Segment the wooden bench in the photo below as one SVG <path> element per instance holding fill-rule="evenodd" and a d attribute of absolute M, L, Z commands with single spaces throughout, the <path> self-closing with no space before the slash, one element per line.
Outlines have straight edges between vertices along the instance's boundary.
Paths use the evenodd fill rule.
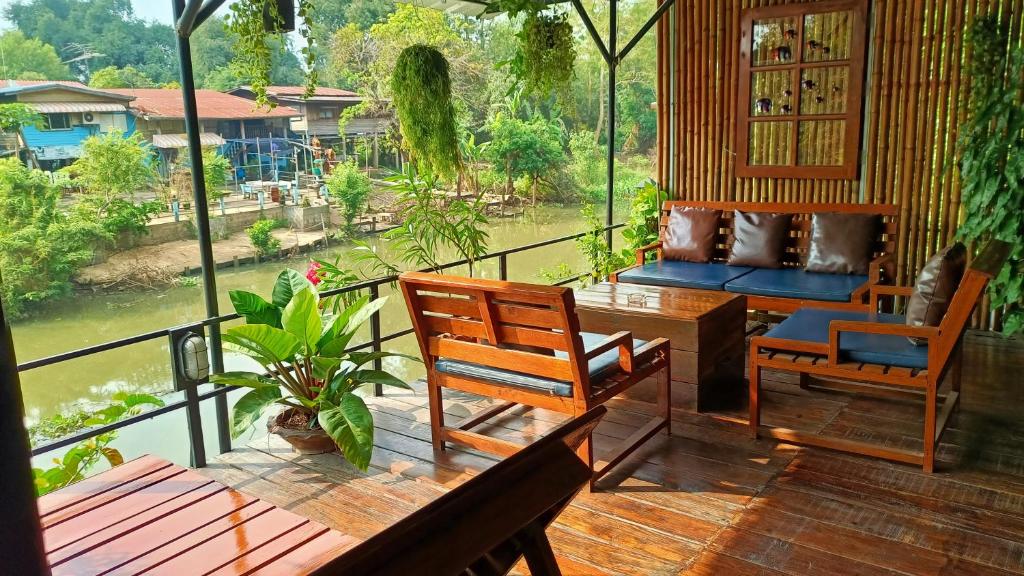
<path fill-rule="evenodd" d="M 618 332 L 610 336 L 581 333 L 576 313 L 573 292 L 567 288 L 409 272 L 399 276 L 427 372 L 432 441 L 435 450 L 444 450 L 445 442 L 456 442 L 505 457 L 520 451 L 523 445 L 471 431 L 477 426 L 518 404 L 553 410 L 578 417 L 651 375 L 659 374 L 658 415 L 621 444 L 602 467 L 594 471 L 591 485 L 657 431 L 670 428 L 670 342 L 662 337 L 648 342 L 635 341 L 629 332 Z M 505 401 L 452 426 L 445 425 L 442 403 L 442 388 L 449 388 Z M 594 469 L 593 447 L 589 439 L 580 446 L 580 456 Z"/>
<path fill-rule="evenodd" d="M 378 576 L 437 575 L 497 576 L 507 574 L 524 556 L 532 576 L 558 576 L 560 572 L 545 531 L 591 477 L 590 468 L 574 453 L 590 435 L 607 409 L 598 407 L 562 425 L 543 438 L 494 466 L 317 570 L 315 576 Z"/>
<path fill-rule="evenodd" d="M 821 309 L 800 309 L 766 334 L 751 339 L 749 359 L 750 367 L 750 429 L 753 436 L 763 435 L 789 442 L 829 448 L 919 465 L 927 472 L 933 471 L 935 450 L 948 421 L 959 402 L 963 334 L 975 307 L 988 282 L 1002 267 L 1009 252 L 1009 244 L 993 240 L 971 264 L 953 297 L 946 313 L 937 327 L 907 326 L 902 316 L 872 312 L 856 312 Z M 892 448 L 847 439 L 824 436 L 795 430 L 760 425 L 761 399 L 761 372 L 766 369 L 800 373 L 802 384 L 806 384 L 808 375 L 869 384 L 858 391 L 879 391 L 878 387 L 924 399 L 925 413 L 921 452 Z M 869 305 L 875 311 L 881 299 L 896 296 L 909 296 L 913 290 L 909 287 L 875 285 L 870 288 Z M 949 392 L 940 395 L 940 387 L 948 373 L 950 377 Z M 926 345 L 916 346 L 910 342 L 909 337 L 925 340 Z M 937 406 L 941 399 L 941 414 Z"/>
<path fill-rule="evenodd" d="M 866 279 L 841 275 L 808 273 L 814 281 L 845 284 L 837 289 L 843 300 L 827 300 L 823 298 L 791 297 L 758 294 L 726 286 L 725 290 L 746 294 L 748 308 L 752 310 L 791 312 L 803 306 L 813 306 L 842 309 L 866 309 L 869 287 L 881 283 L 891 283 L 895 276 L 895 262 L 893 258 L 897 247 L 899 206 L 889 204 L 760 203 L 685 201 L 668 201 L 663 204 L 660 225 L 662 239 L 636 251 L 636 261 L 634 265 L 611 274 L 610 281 L 658 284 L 657 273 L 649 279 L 637 278 L 637 272 L 651 266 L 648 256 L 654 252 L 656 262 L 663 262 L 662 243 L 671 210 L 675 206 L 712 209 L 721 211 L 719 230 L 711 263 L 720 266 L 726 262 L 733 239 L 733 211 L 780 213 L 793 214 L 784 254 L 782 270 L 766 269 L 753 269 L 756 274 L 781 277 L 801 268 L 809 248 L 812 214 L 820 212 L 837 212 L 853 214 L 876 214 L 883 220 L 873 247 L 873 259 Z M 679 287 L 715 289 L 707 285 L 689 285 L 665 283 Z M 689 270 L 700 270 L 701 264 L 679 263 Z"/>

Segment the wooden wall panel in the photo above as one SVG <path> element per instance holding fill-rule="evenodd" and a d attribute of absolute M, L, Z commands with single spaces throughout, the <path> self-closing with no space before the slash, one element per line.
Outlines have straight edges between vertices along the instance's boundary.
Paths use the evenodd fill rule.
<path fill-rule="evenodd" d="M 1021 42 L 1021 0 L 872 0 L 869 9 L 869 48 L 866 82 L 860 177 L 850 180 L 815 180 L 772 178 L 739 178 L 735 177 L 736 117 L 734 106 L 737 98 L 740 15 L 744 8 L 782 4 L 801 0 L 677 0 L 672 20 L 661 23 L 658 99 L 662 106 L 658 121 L 670 123 L 659 127 L 659 173 L 662 185 L 680 199 L 696 200 L 897 203 L 901 208 L 898 280 L 908 283 L 930 255 L 952 240 L 960 214 L 960 185 L 952 160 L 958 127 L 966 114 L 961 96 L 965 87 L 961 72 L 964 26 L 975 14 L 995 10 L 1011 20 L 1014 42 Z"/>

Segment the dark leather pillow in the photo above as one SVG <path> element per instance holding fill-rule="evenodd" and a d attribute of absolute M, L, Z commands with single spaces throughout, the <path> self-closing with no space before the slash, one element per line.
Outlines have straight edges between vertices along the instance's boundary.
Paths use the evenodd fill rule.
<path fill-rule="evenodd" d="M 757 212 L 744 212 L 734 210 L 733 231 L 734 239 L 727 262 L 728 265 L 747 266 L 766 268 L 780 268 L 784 251 L 784 244 L 792 218 L 792 214 L 784 214 Z"/>
<path fill-rule="evenodd" d="M 690 207 L 675 206 L 671 210 L 662 246 L 664 259 L 679 260 L 694 262 L 708 262 L 712 257 L 719 225 L 720 214 L 718 210 Z"/>
<path fill-rule="evenodd" d="M 957 242 L 934 255 L 919 272 L 915 286 L 907 306 L 906 324 L 910 326 L 938 326 L 944 316 L 965 272 L 967 261 L 967 249 L 962 243 Z M 919 345 L 927 343 L 923 339 L 910 338 L 913 343 Z"/>
<path fill-rule="evenodd" d="M 837 274 L 867 274 L 872 257 L 872 246 L 876 238 L 881 218 L 876 214 L 815 213 L 812 217 L 811 239 L 805 266 L 807 271 Z"/>

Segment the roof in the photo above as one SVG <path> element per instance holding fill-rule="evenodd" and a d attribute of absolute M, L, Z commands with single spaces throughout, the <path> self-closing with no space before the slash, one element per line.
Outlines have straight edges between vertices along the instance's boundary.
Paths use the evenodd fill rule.
<path fill-rule="evenodd" d="M 356 92 L 339 88 L 317 87 L 315 93 L 310 98 L 304 98 L 305 88 L 301 86 L 267 86 L 267 96 L 275 101 L 295 105 L 301 105 L 308 102 L 325 103 L 361 102 L 365 99 Z M 250 86 L 246 85 L 230 90 L 229 94 L 236 95 L 250 100 L 254 98 L 254 94 Z"/>
<path fill-rule="evenodd" d="M 428 0 L 424 1 L 402 0 L 397 0 L 401 3 L 406 3 L 413 4 L 417 7 L 435 9 L 443 12 L 457 14 L 474 17 L 489 18 L 493 17 L 500 11 L 493 4 L 486 0 Z M 548 1 L 547 4 L 557 3 L 557 1 Z"/>
<path fill-rule="evenodd" d="M 290 96 L 301 97 L 305 92 L 305 87 L 301 86 L 268 86 L 267 91 L 268 95 L 279 96 Z M 314 96 L 359 96 L 356 92 L 338 88 L 320 87 L 316 87 Z M 242 88 L 249 89 L 248 85 Z"/>
<path fill-rule="evenodd" d="M 119 112 L 123 113 L 127 111 L 126 104 L 106 102 L 87 102 L 57 103 L 47 102 L 43 103 L 29 102 L 27 104 L 33 108 L 38 112 L 43 114 L 64 113 L 110 112 Z"/>
<path fill-rule="evenodd" d="M 287 106 L 279 106 L 271 110 L 256 108 L 251 100 L 211 90 L 197 89 L 195 93 L 200 119 L 244 119 L 287 118 L 300 116 L 299 112 Z M 149 118 L 185 118 L 184 105 L 181 91 L 177 89 L 149 88 L 136 88 L 132 89 L 112 89 L 110 92 L 136 97 L 130 106 L 133 111 Z"/>
<path fill-rule="evenodd" d="M 185 148 L 189 146 L 186 134 L 153 134 L 152 141 L 154 147 L 162 149 L 177 148 Z M 202 146 L 219 146 L 225 144 L 225 140 L 220 136 L 213 133 L 204 132 L 200 134 L 200 142 Z"/>
<path fill-rule="evenodd" d="M 61 90 L 93 95 L 112 99 L 127 102 L 133 99 L 131 95 L 122 94 L 116 90 L 91 88 L 79 82 L 71 81 L 36 81 L 14 80 L 0 80 L 0 95 L 12 95 L 57 90 Z"/>

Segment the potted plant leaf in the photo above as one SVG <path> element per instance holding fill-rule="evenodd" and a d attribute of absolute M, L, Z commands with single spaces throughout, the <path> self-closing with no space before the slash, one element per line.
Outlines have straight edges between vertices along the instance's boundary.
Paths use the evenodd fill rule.
<path fill-rule="evenodd" d="M 544 0 L 500 0 L 491 4 L 486 12 L 506 12 L 511 19 L 524 14 L 521 28 L 516 35 L 517 45 L 514 57 L 500 64 L 507 67 L 515 81 L 509 91 L 510 95 L 521 86 L 525 94 L 533 94 L 545 99 L 554 94 L 563 98 L 558 101 L 564 105 L 571 105 L 573 101 L 569 96 L 577 54 L 572 26 L 568 19 L 568 12 L 552 9 Z"/>
<path fill-rule="evenodd" d="M 264 372 L 244 371 L 227 372 L 210 377 L 214 383 L 251 388 L 234 405 L 231 424 L 233 437 L 237 437 L 249 429 L 274 405 L 284 406 L 282 411 L 269 415 L 268 430 L 281 436 L 300 453 L 309 454 L 329 452 L 339 447 L 346 459 L 362 471 L 369 465 L 373 444 L 373 421 L 370 411 L 356 391 L 365 384 L 379 384 L 410 389 L 406 383 L 388 372 L 364 367 L 376 359 L 403 355 L 385 352 L 346 352 L 347 347 L 362 325 L 383 306 L 386 299 L 362 297 L 335 315 L 329 306 L 321 306 L 320 297 L 311 282 L 299 272 L 287 269 L 278 276 L 270 302 L 252 292 L 232 291 L 230 296 L 236 312 L 248 323 L 226 330 L 222 337 L 226 347 L 248 356 L 263 367 Z"/>

